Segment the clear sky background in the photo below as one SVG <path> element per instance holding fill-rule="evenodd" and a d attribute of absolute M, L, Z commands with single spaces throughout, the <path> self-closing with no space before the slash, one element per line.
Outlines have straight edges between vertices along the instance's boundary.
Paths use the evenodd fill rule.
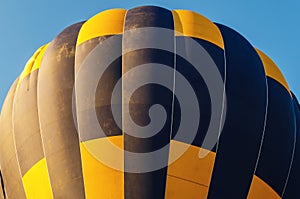
<path fill-rule="evenodd" d="M 61 31 L 68 26 L 76 22 L 83 21 L 104 10 L 112 8 L 124 8 L 128 9 L 142 5 L 156 5 L 171 9 L 186 9 L 195 11 L 207 17 L 211 20 L 228 26 L 238 31 L 252 43 L 256 47 L 260 49 L 270 56 L 273 61 L 278 65 L 286 78 L 291 89 L 296 95 L 299 100 L 300 98 L 300 2 L 299 0 L 288 0 L 284 1 L 274 0 L 79 0 L 51 0 L 47 1 L 29 0 L 0 0 L 0 66 L 1 70 L 0 75 L 0 108 L 8 91 L 10 86 L 21 72 L 25 64 L 38 47 L 49 42 Z"/>

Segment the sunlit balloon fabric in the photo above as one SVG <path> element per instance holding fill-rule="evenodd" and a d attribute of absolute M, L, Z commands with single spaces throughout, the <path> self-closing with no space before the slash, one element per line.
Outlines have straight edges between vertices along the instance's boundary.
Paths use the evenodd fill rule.
<path fill-rule="evenodd" d="M 245 199 L 275 199 L 279 198 L 294 199 L 300 198 L 299 180 L 300 176 L 300 106 L 279 69 L 269 57 L 254 47 L 242 36 L 234 30 L 221 24 L 215 23 L 195 12 L 184 10 L 173 10 L 152 6 L 144 6 L 127 10 L 121 9 L 114 9 L 103 11 L 84 22 L 77 23 L 66 28 L 49 43 L 38 49 L 28 61 L 23 71 L 11 87 L 3 104 L 0 121 L 0 162 L 1 176 L 0 199 L 51 199 L 85 198 L 92 199 L 181 199 L 185 198 L 198 199 Z M 220 75 L 224 87 L 220 101 L 221 113 L 212 119 L 212 100 L 208 83 L 186 58 L 175 53 L 181 51 L 187 58 L 198 54 L 194 51 L 190 39 L 207 52 Z M 180 78 L 186 79 L 195 94 L 200 113 L 194 138 L 189 144 L 182 136 L 175 136 L 185 118 L 180 118 L 184 113 L 180 100 L 173 92 L 180 89 Z M 165 111 L 166 119 L 160 131 L 152 136 L 136 137 L 130 134 L 135 129 L 131 125 L 124 131 L 116 121 L 120 117 L 122 125 L 126 125 L 125 119 L 131 118 L 138 126 L 145 126 L 152 122 L 149 118 L 149 111 L 152 105 L 161 104 Z M 172 90 L 158 84 L 143 85 L 132 94 L 129 103 L 130 115 L 124 115 L 124 103 L 129 92 L 126 86 L 147 79 L 158 79 L 157 74 L 146 68 L 148 63 L 164 65 L 171 74 L 164 79 L 171 80 Z M 89 85 L 88 72 L 84 76 L 86 83 L 75 86 L 83 65 L 103 63 L 113 52 L 118 56 L 107 67 L 96 85 Z M 161 162 L 168 162 L 177 150 L 186 147 L 184 153 L 175 161 L 160 168 L 142 172 L 134 172 L 125 168 Z M 211 120 L 215 119 L 224 120 L 217 142 L 211 148 L 204 144 Z M 145 162 L 138 158 L 129 158 L 125 152 L 115 154 L 108 145 L 108 141 L 121 150 L 136 154 L 148 154 L 167 145 L 166 150 L 158 157 L 152 157 Z M 104 135 L 92 129 L 95 124 L 94 120 L 84 114 L 94 110 L 98 125 L 102 127 Z M 87 102 L 89 97 L 82 94 L 92 86 L 96 87 L 92 106 Z M 149 27 L 169 30 L 163 35 L 137 30 Z M 142 64 L 149 72 L 142 75 L 132 72 L 128 78 L 121 78 L 129 72 L 139 68 Z M 154 48 L 162 38 L 168 45 L 164 47 L 172 50 Z M 97 57 L 95 63 L 85 61 L 92 53 Z M 111 167 L 103 161 L 103 157 L 113 162 L 116 167 Z M 99 54 L 95 49 L 102 45 L 106 47 Z M 136 49 L 142 44 L 148 44 L 153 47 Z M 206 151 L 206 156 L 199 157 L 200 150 Z M 206 59 L 199 53 L 199 60 Z M 113 115 L 114 111 L 118 114 L 117 118 Z M 113 89 L 118 85 L 123 85 L 117 89 Z M 187 135 L 192 132 L 183 132 Z"/>

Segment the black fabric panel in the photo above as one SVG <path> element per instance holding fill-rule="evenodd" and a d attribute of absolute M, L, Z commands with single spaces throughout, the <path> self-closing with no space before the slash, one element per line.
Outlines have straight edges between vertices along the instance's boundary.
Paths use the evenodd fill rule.
<path fill-rule="evenodd" d="M 171 114 L 172 102 L 171 100 L 173 95 L 171 91 L 159 85 L 155 84 L 148 84 L 150 85 L 143 86 L 136 90 L 131 99 L 133 101 L 140 101 L 149 100 L 150 102 L 145 104 L 135 103 L 130 103 L 130 114 L 134 122 L 140 126 L 144 126 L 148 125 L 151 121 L 149 117 L 149 108 L 155 104 L 159 104 L 163 106 L 167 111 L 168 117 L 167 115 L 167 120 L 160 132 L 151 137 L 147 138 L 140 138 L 132 136 L 128 134 L 125 134 L 125 141 L 126 145 L 125 150 L 136 153 L 148 153 L 153 151 L 158 150 L 168 144 L 170 140 L 170 133 L 171 119 L 172 115 Z M 151 96 L 147 95 L 150 94 Z"/>
<path fill-rule="evenodd" d="M 121 115 L 121 87 L 116 91 L 117 93 L 112 100 L 112 95 L 112 94 L 117 82 L 121 79 L 122 67 L 122 59 L 121 55 L 122 49 L 122 35 L 111 35 L 107 36 L 101 36 L 87 41 L 76 47 L 75 79 L 78 80 L 76 87 L 76 92 L 77 98 L 86 99 L 81 101 L 77 100 L 77 120 L 80 127 L 80 141 L 85 141 L 98 138 L 105 136 L 109 136 L 122 135 L 122 132 L 116 123 L 112 113 L 112 106 L 118 110 L 117 113 Z M 106 59 L 111 51 L 118 55 L 109 65 L 103 67 L 107 67 L 99 79 L 95 93 L 91 94 L 91 96 L 86 96 L 81 92 L 92 86 L 89 80 L 94 78 L 80 70 L 93 70 L 102 69 L 100 66 L 96 68 L 92 69 L 91 68 L 85 69 L 87 66 L 86 62 L 90 59 L 94 59 L 95 55 L 97 60 L 92 60 L 96 63 Z M 103 131 L 104 135 L 101 134 L 93 129 L 89 131 L 85 130 L 94 125 L 91 123 L 90 114 L 85 113 L 95 109 L 96 111 L 98 121 Z M 89 101 L 94 101 L 95 104 L 89 105 Z M 86 107 L 82 112 L 81 106 Z M 107 53 L 102 54 L 103 50 Z M 112 105 L 112 101 L 116 104 Z"/>
<path fill-rule="evenodd" d="M 132 136 L 124 132 L 124 150 L 136 153 L 148 153 L 159 149 L 170 142 L 172 98 L 172 92 L 162 86 L 155 84 L 150 84 L 143 86 L 136 90 L 131 97 L 129 106 L 131 119 L 138 125 L 143 126 L 148 125 L 150 121 L 148 113 L 151 106 L 155 104 L 159 104 L 163 106 L 167 113 L 167 120 L 160 132 L 153 136 L 148 138 L 140 138 Z M 154 172 L 137 174 L 125 172 L 125 198 L 135 199 L 136 198 L 164 198 L 165 182 L 166 178 L 167 168 L 164 168 Z M 173 55 L 167 52 L 163 53 L 152 49 L 147 49 L 134 52 L 128 54 L 131 58 L 133 54 L 141 59 L 129 59 L 133 61 L 138 60 L 137 68 L 139 64 L 158 61 L 160 63 L 172 66 L 172 61 Z M 145 163 L 133 162 L 127 162 L 125 154 L 125 167 L 130 167 L 135 164 L 143 164 Z M 148 54 L 150 58 L 152 54 L 156 54 L 157 60 L 144 58 Z M 130 66 L 131 64 L 124 60 L 123 67 L 125 68 Z M 127 54 L 123 56 L 126 61 Z M 164 158 L 168 159 L 168 153 Z M 162 161 L 160 160 L 152 160 L 155 161 Z"/>
<path fill-rule="evenodd" d="M 146 138 L 140 138 L 134 137 L 124 132 L 124 150 L 136 153 L 143 153 L 153 151 L 162 147 L 170 142 L 170 137 L 172 97 L 172 93 L 167 91 L 167 89 L 162 87 L 157 84 L 148 84 L 137 89 L 131 97 L 129 102 L 130 112 L 130 117 L 139 125 L 143 126 L 149 124 L 149 117 L 148 115 L 149 109 L 153 104 L 158 103 L 163 106 L 166 111 L 168 119 L 161 131 L 152 137 Z M 167 167 L 158 170 L 144 173 L 134 173 L 124 172 L 124 179 L 125 185 L 124 190 L 126 199 L 150 199 L 154 198 L 159 199 L 164 199 L 167 171 Z M 137 28 L 148 27 L 161 27 L 173 30 L 173 17 L 171 12 L 165 9 L 153 6 L 145 6 L 128 10 L 125 21 L 125 30 L 135 31 Z M 147 48 L 133 51 L 128 53 L 123 56 L 123 75 L 131 69 L 142 64 L 151 63 L 158 63 L 166 65 L 170 67 L 174 67 L 174 57 L 173 53 L 156 49 Z M 124 32 L 123 41 L 123 49 L 125 53 L 133 43 L 139 47 L 144 42 L 151 42 L 162 37 L 158 34 L 139 35 L 140 38 L 133 38 L 131 35 Z M 137 158 L 135 161 L 130 161 L 125 153 L 124 162 L 125 160 L 125 169 L 138 165 L 148 164 Z M 174 34 L 171 30 L 172 34 L 164 35 L 167 36 L 163 38 L 169 47 L 174 48 Z M 123 81 L 123 85 L 129 85 L 141 77 L 137 75 L 133 74 L 130 81 Z M 163 160 L 153 157 L 151 163 Z M 168 152 L 163 155 L 164 160 L 168 159 Z M 155 74 L 150 73 L 146 75 L 151 78 Z M 123 89 L 122 97 L 127 91 Z M 171 76 L 165 78 L 173 78 Z M 126 130 L 130 131 L 130 128 Z"/>
<path fill-rule="evenodd" d="M 8 92 L 3 104 L 1 112 L 0 123 L 0 153 L 1 155 L 0 160 L 2 176 L 3 180 L 5 184 L 5 188 L 6 194 L 8 198 L 14 198 L 21 199 L 26 198 L 25 191 L 23 186 L 22 179 L 20 173 L 14 141 L 13 128 L 12 115 L 13 105 L 15 94 L 16 89 L 19 78 L 17 78 L 12 85 Z"/>
<path fill-rule="evenodd" d="M 96 92 L 95 100 L 96 112 L 99 124 L 103 130 L 105 135 L 108 136 L 122 135 L 122 131 L 117 125 L 113 116 L 112 111 L 112 105 L 118 108 L 117 112 L 121 115 L 122 108 L 121 105 L 122 101 L 121 96 L 121 88 L 117 91 L 118 93 L 113 100 L 116 104 L 111 105 L 113 90 L 118 80 L 120 80 L 122 71 L 122 59 L 123 58 L 119 57 L 105 70 L 98 84 Z M 121 42 L 119 45 L 120 53 L 121 55 Z"/>
<path fill-rule="evenodd" d="M 28 170 L 40 160 L 44 158 L 44 154 L 43 149 L 40 131 L 39 122 L 37 103 L 37 85 L 38 69 L 32 72 L 22 80 L 15 94 L 13 112 L 13 122 L 15 145 L 16 148 L 21 175 L 24 176 Z"/>
<path fill-rule="evenodd" d="M 266 80 L 263 66 L 261 61 L 255 50 L 248 41 L 235 31 L 223 25 L 216 24 L 221 31 L 225 45 L 226 67 L 226 85 L 227 107 L 225 122 L 223 130 L 220 138 L 208 196 L 209 199 L 222 198 L 246 198 L 250 187 L 254 172 L 262 137 L 264 122 L 267 97 L 266 94 Z"/>
<path fill-rule="evenodd" d="M 0 198 L 1 198 L 5 199 L 6 197 L 5 189 L 4 182 L 2 176 L 1 169 L 0 172 Z"/>
<path fill-rule="evenodd" d="M 89 40 L 82 43 L 78 46 L 76 46 L 75 66 L 75 75 L 79 70 L 84 61 L 91 52 L 93 50 L 99 45 L 104 42 L 112 36 L 117 37 L 123 37 L 120 35 L 104 35 L 106 36 L 101 36 L 90 39 Z M 112 46 L 114 45 L 113 43 Z"/>
<path fill-rule="evenodd" d="M 284 199 L 290 199 L 299 198 L 300 196 L 299 186 L 300 182 L 299 179 L 300 181 L 300 106 L 294 94 L 293 96 L 293 100 L 294 108 L 296 123 L 297 130 L 296 131 L 296 147 L 293 161 L 292 170 L 291 170 L 289 179 L 285 192 L 283 196 Z"/>
<path fill-rule="evenodd" d="M 299 198 L 300 196 L 299 187 L 300 181 L 299 183 L 300 175 L 300 128 L 300 106 L 295 95 L 293 95 L 294 108 L 296 120 L 296 125 L 297 129 L 296 134 L 296 148 L 293 162 L 292 169 L 290 175 L 290 176 L 285 192 L 283 196 L 284 199 L 288 199 Z"/>
<path fill-rule="evenodd" d="M 85 197 L 82 173 L 81 160 L 78 135 L 74 120 L 73 120 L 72 97 L 74 82 L 74 72 L 75 50 L 78 33 L 83 23 L 76 23 L 62 31 L 50 44 L 45 53 L 39 70 L 38 83 L 38 109 L 41 132 L 49 176 L 54 198 L 83 198 Z"/>
<path fill-rule="evenodd" d="M 174 28 L 173 18 L 172 13 L 168 10 L 160 7 L 154 6 L 140 6 L 142 7 L 138 7 L 128 10 L 128 11 L 126 15 L 126 20 L 124 30 L 129 30 L 133 28 L 150 27 L 156 27 L 165 28 L 173 30 Z"/>
<path fill-rule="evenodd" d="M 267 78 L 268 84 L 268 111 L 265 135 L 261 153 L 256 174 L 259 177 L 267 183 L 281 196 L 285 185 L 290 166 L 294 145 L 294 136 L 295 130 L 293 105 L 291 96 L 283 86 L 275 80 L 269 77 Z"/>
<path fill-rule="evenodd" d="M 176 70 L 182 74 L 190 83 L 197 97 L 200 109 L 200 119 L 199 126 L 196 137 L 192 143 L 193 146 L 201 147 L 207 132 L 210 121 L 211 115 L 211 104 L 210 95 L 206 84 L 201 75 L 192 65 L 189 61 L 178 55 L 176 57 Z M 194 40 L 206 50 L 214 61 L 223 79 L 224 79 L 224 51 L 217 46 L 207 41 L 200 39 L 196 38 L 192 38 Z M 180 107 L 180 103 L 174 103 L 174 118 L 172 140 L 177 133 L 178 126 L 180 123 L 181 114 Z M 180 36 L 176 38 L 176 49 L 184 47 L 187 50 L 184 52 L 188 54 L 192 47 L 186 41 L 190 39 L 190 38 Z M 183 142 L 186 140 L 181 140 L 180 137 L 177 141 Z M 213 148 L 214 153 L 217 148 Z"/>

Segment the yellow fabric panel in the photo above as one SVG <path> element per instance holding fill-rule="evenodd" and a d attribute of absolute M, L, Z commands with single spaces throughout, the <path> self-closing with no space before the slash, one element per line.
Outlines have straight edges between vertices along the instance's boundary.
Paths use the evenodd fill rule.
<path fill-rule="evenodd" d="M 256 49 L 256 50 L 260 57 L 262 61 L 264 66 L 265 72 L 267 76 L 272 78 L 278 82 L 287 89 L 287 90 L 291 95 L 290 90 L 288 84 L 285 79 L 279 68 L 277 66 L 267 55 L 258 49 Z"/>
<path fill-rule="evenodd" d="M 105 142 L 107 139 L 115 144 L 119 147 L 123 147 L 123 136 L 113 136 L 111 137 L 101 138 L 87 141 L 83 143 L 80 143 L 80 148 L 81 152 L 83 175 L 84 183 L 86 198 L 89 199 L 101 198 L 110 199 L 114 199 L 118 198 L 120 199 L 124 198 L 124 172 L 113 169 L 105 165 L 97 159 L 97 153 L 106 153 L 112 157 L 110 158 L 116 158 L 114 155 L 109 153 L 111 151 L 105 146 Z M 116 160 L 123 164 L 124 160 L 123 157 Z"/>
<path fill-rule="evenodd" d="M 123 32 L 124 18 L 125 18 L 126 10 L 122 9 L 110 9 L 112 10 L 107 10 L 100 13 L 94 16 L 84 23 L 79 33 L 77 41 L 77 46 L 86 41 L 100 36 L 111 35 L 119 34 Z"/>
<path fill-rule="evenodd" d="M 188 181 L 178 178 L 170 176 L 167 176 L 166 191 L 165 198 L 168 199 L 185 199 L 183 198 L 192 199 L 206 199 L 208 194 L 208 187 L 198 184 Z"/>
<path fill-rule="evenodd" d="M 49 44 L 47 44 L 43 46 L 39 54 L 36 58 L 31 70 L 31 72 L 32 72 L 38 69 L 39 68 L 40 68 L 41 63 L 46 50 L 48 48 Z"/>
<path fill-rule="evenodd" d="M 42 50 L 45 46 L 45 45 L 41 47 L 40 47 L 27 62 L 21 74 L 20 75 L 18 82 L 18 86 L 22 80 L 28 75 L 31 73 L 33 65 L 34 65 L 36 59 Z"/>
<path fill-rule="evenodd" d="M 266 183 L 258 177 L 256 176 L 254 176 L 252 182 L 248 195 L 247 199 L 280 199 L 281 197 Z"/>
<path fill-rule="evenodd" d="M 176 36 L 187 36 L 202 39 L 210 42 L 218 46 L 223 49 L 224 49 L 224 45 L 222 36 L 217 26 L 208 19 L 198 13 L 186 10 L 173 10 L 172 13 L 173 13 L 175 33 Z"/>
<path fill-rule="evenodd" d="M 52 191 L 51 187 L 45 158 L 43 158 L 38 162 L 29 170 L 25 174 L 22 179 L 27 199 L 42 199 L 40 198 L 47 199 L 51 199 L 53 198 Z"/>
<path fill-rule="evenodd" d="M 188 147 L 184 154 L 174 162 L 168 167 L 168 175 L 173 176 L 190 181 L 195 182 L 193 183 L 201 184 L 205 186 L 209 186 L 213 169 L 216 154 L 214 152 L 210 152 L 203 158 L 199 158 L 199 152 L 201 148 L 194 146 L 186 144 L 185 143 L 172 140 L 170 146 L 170 160 L 173 155 L 177 153 L 176 150 L 179 150 L 184 147 Z M 204 150 L 206 149 L 201 149 Z"/>

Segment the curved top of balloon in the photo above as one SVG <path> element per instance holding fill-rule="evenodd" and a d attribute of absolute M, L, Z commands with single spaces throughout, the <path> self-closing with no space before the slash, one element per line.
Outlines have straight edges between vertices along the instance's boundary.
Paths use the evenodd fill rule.
<path fill-rule="evenodd" d="M 300 124 L 300 106 L 276 64 L 265 54 L 251 45 L 244 37 L 229 27 L 213 22 L 196 12 L 185 10 L 171 10 L 154 6 L 143 6 L 130 9 L 112 9 L 101 12 L 86 21 L 74 24 L 66 28 L 49 43 L 39 48 L 28 61 L 22 72 L 10 89 L 2 108 L 0 120 L 0 198 L 125 198 L 129 199 L 142 198 L 295 198 L 300 194 L 297 188 L 300 164 L 299 128 Z"/>

